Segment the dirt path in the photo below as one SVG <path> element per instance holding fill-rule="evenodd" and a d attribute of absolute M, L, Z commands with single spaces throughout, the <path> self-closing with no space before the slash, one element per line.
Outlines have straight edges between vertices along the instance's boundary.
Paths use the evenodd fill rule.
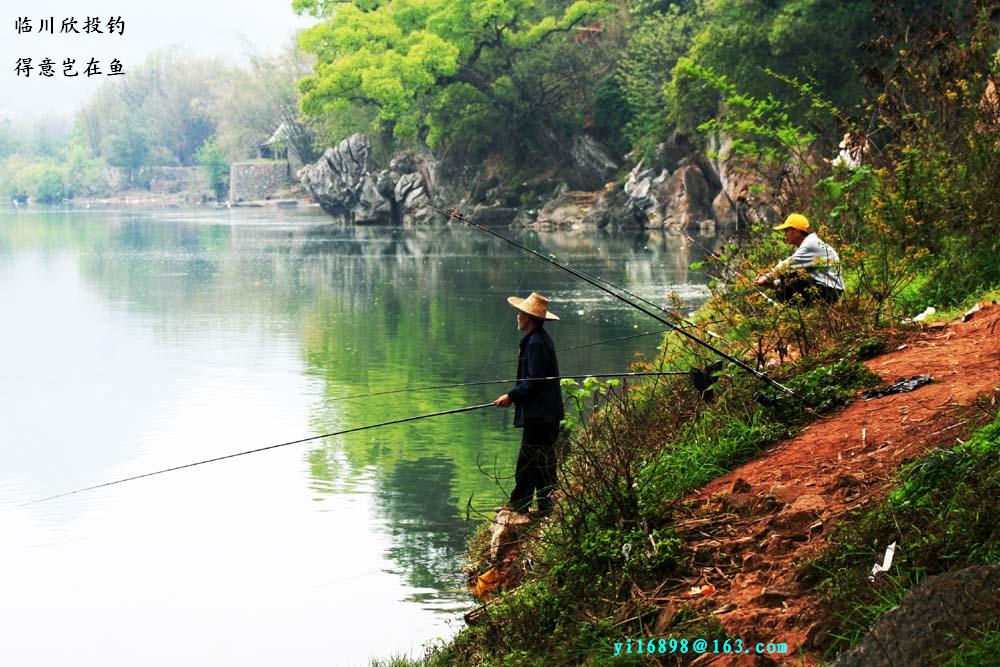
<path fill-rule="evenodd" d="M 697 583 L 712 583 L 718 590 L 703 602 L 714 611 L 729 634 L 747 641 L 786 642 L 792 654 L 806 655 L 806 664 L 819 664 L 817 645 L 827 627 L 819 601 L 797 581 L 798 569 L 793 564 L 826 545 L 829 533 L 842 515 L 860 503 L 884 495 L 886 483 L 902 463 L 912 460 L 931 447 L 955 442 L 953 434 L 964 425 L 963 410 L 984 394 L 1000 392 L 1000 306 L 991 305 L 978 312 L 967 322 L 921 332 L 901 347 L 866 363 L 887 382 L 918 374 L 931 373 L 935 381 L 914 391 L 866 401 L 859 399 L 840 412 L 810 425 L 796 438 L 776 446 L 765 455 L 712 482 L 691 496 L 690 514 L 677 525 L 686 540 L 693 568 L 703 576 Z M 775 664 L 767 660 L 745 656 L 737 660 L 705 655 L 696 664 Z M 802 664 L 802 658 L 790 655 L 778 664 Z M 672 613 L 669 606 L 661 617 L 663 624 Z"/>

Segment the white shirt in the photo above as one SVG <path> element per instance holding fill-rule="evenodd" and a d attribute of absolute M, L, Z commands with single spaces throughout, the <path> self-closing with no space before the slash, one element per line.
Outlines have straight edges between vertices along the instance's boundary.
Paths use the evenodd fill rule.
<path fill-rule="evenodd" d="M 810 233 L 798 247 L 792 255 L 778 263 L 768 276 L 774 278 L 784 271 L 803 269 L 808 272 L 811 278 L 821 284 L 839 290 L 844 290 L 844 285 L 839 263 L 840 259 L 838 253 L 830 246 L 818 238 L 815 233 Z"/>

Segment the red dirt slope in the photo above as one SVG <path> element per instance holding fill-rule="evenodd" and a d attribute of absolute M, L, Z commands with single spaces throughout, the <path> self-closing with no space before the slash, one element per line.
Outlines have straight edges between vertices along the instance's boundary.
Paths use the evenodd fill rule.
<path fill-rule="evenodd" d="M 707 485 L 691 497 L 688 518 L 677 523 L 701 579 L 684 584 L 712 583 L 718 591 L 703 601 L 731 635 L 749 641 L 786 642 L 791 653 L 778 664 L 788 664 L 819 663 L 818 646 L 828 625 L 817 599 L 798 583 L 795 563 L 824 546 L 831 528 L 847 510 L 886 493 L 886 483 L 902 463 L 912 460 L 929 448 L 951 444 L 965 421 L 968 407 L 980 396 L 1000 393 L 1000 307 L 993 305 L 982 308 L 967 322 L 929 329 L 913 336 L 899 349 L 869 361 L 867 365 L 887 382 L 919 374 L 932 373 L 934 382 L 915 391 L 867 401 L 859 399 L 840 412 L 810 425 L 798 437 L 774 447 L 766 455 Z M 696 664 L 773 664 L 769 659 L 746 656 L 737 659 L 705 654 Z M 671 604 L 661 614 L 660 628 L 666 625 L 675 607 Z"/>

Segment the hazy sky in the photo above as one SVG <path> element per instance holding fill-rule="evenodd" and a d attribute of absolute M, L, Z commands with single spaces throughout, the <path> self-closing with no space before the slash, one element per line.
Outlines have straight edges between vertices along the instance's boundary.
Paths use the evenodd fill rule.
<path fill-rule="evenodd" d="M 0 0 L 0 115 L 18 121 L 53 115 L 69 117 L 106 80 L 110 62 L 116 58 L 122 63 L 125 74 L 139 66 L 151 52 L 166 48 L 175 49 L 179 55 L 218 56 L 243 64 L 248 48 L 260 54 L 276 54 L 290 41 L 292 32 L 316 22 L 310 17 L 298 17 L 291 9 L 291 0 L 86 0 Z M 54 76 L 45 79 L 33 68 L 27 78 L 14 72 L 19 58 L 31 58 L 33 67 L 47 57 L 55 63 Z M 112 17 L 121 17 L 124 22 L 124 35 L 108 35 L 107 22 Z M 99 17 L 103 34 L 85 34 L 83 27 L 87 17 Z M 76 18 L 80 34 L 60 34 L 60 28 L 65 18 Z M 74 58 L 79 76 L 72 78 L 63 75 L 63 60 Z M 84 71 L 91 58 L 98 60 L 102 74 L 87 78 Z M 54 18 L 55 34 L 39 32 L 42 19 Z M 18 19 L 30 18 L 31 32 L 18 34 L 16 27 Z"/>

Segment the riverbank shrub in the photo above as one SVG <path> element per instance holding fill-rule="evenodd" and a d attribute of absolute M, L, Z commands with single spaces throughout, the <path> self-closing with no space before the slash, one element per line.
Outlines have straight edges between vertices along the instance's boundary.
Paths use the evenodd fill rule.
<path fill-rule="evenodd" d="M 694 489 L 797 430 L 811 419 L 840 405 L 846 397 L 873 383 L 869 372 L 854 360 L 806 360 L 785 370 L 787 383 L 818 408 L 811 412 L 799 407 L 792 418 L 788 404 L 778 401 L 763 405 L 756 399 L 761 383 L 743 372 L 722 371 L 716 384 L 714 402 L 706 406 L 685 378 L 674 377 L 638 384 L 587 382 L 566 388 L 587 420 L 576 419 L 561 472 L 556 512 L 538 536 L 525 544 L 517 566 L 523 577 L 519 586 L 487 604 L 476 625 L 463 631 L 445 650 L 449 664 L 523 664 L 524 660 L 547 664 L 570 664 L 611 655 L 613 641 L 648 629 L 660 609 L 643 591 L 653 590 L 664 581 L 681 577 L 688 571 L 680 540 L 671 525 L 684 497 Z M 475 561 L 472 568 L 481 573 L 493 564 Z M 601 407 L 594 413 L 593 392 L 599 392 Z M 472 558 L 482 553 L 482 536 Z M 484 656 L 504 656 L 492 661 Z"/>
<path fill-rule="evenodd" d="M 213 191 L 217 200 L 222 200 L 227 194 L 229 187 L 230 165 L 226 158 L 223 148 L 217 140 L 213 138 L 202 145 L 195 154 L 195 161 L 207 172 L 209 179 L 209 185 Z"/>
<path fill-rule="evenodd" d="M 70 146 L 65 157 L 52 158 L 20 153 L 13 154 L 0 162 L 0 195 L 9 200 L 19 200 L 30 199 L 33 203 L 52 204 L 78 196 L 92 194 L 106 190 L 107 184 L 107 167 L 102 161 L 90 158 L 81 147 Z"/>

